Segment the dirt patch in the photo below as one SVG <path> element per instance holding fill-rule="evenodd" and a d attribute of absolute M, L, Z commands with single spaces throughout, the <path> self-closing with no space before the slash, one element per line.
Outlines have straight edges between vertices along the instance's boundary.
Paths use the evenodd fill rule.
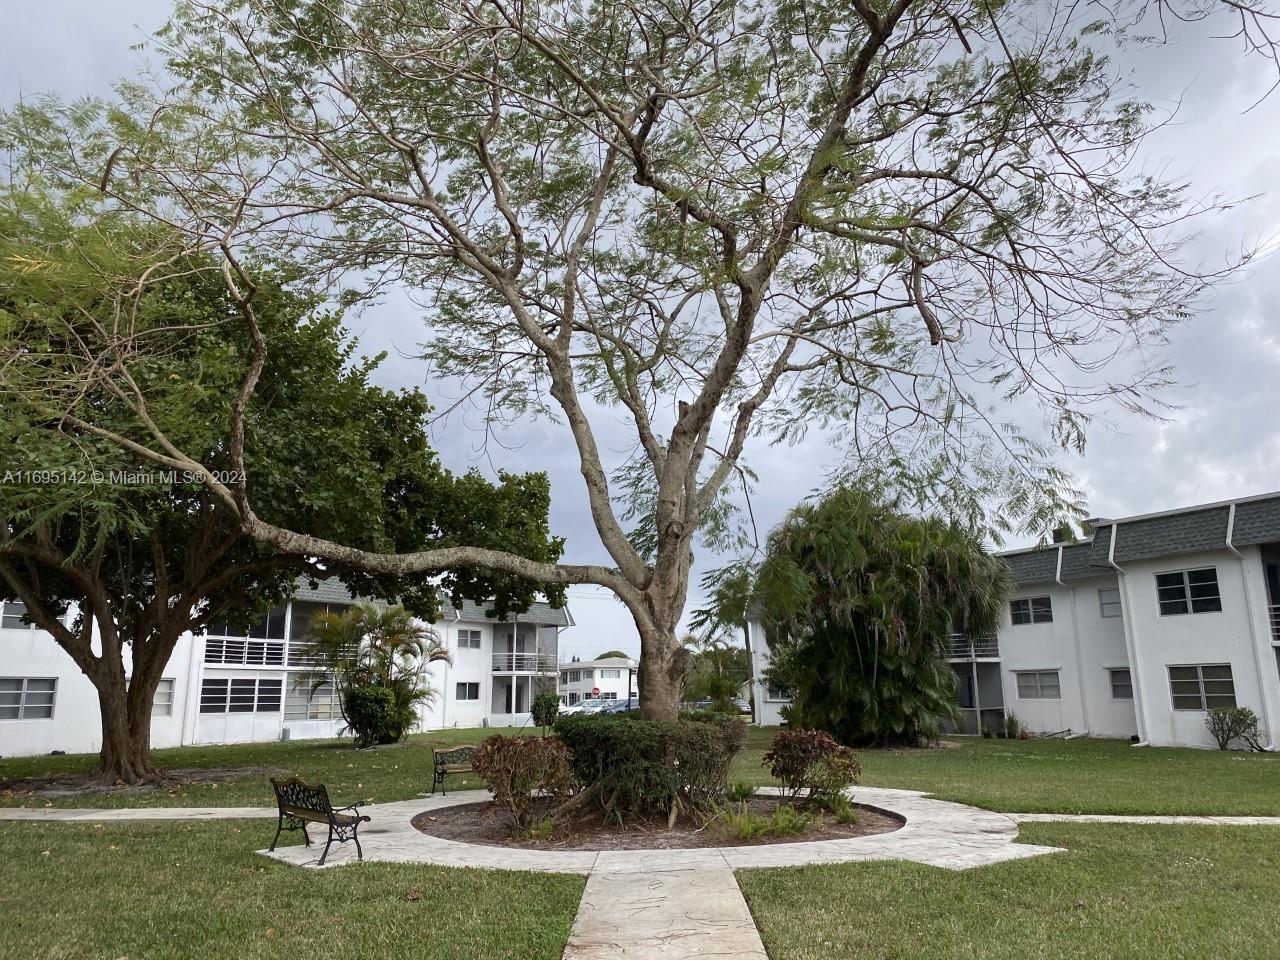
<path fill-rule="evenodd" d="M 137 795 L 171 791 L 193 786 L 224 783 L 251 778 L 263 778 L 284 773 L 284 769 L 275 767 L 237 767 L 233 768 L 185 768 L 164 770 L 161 779 L 140 785 L 107 784 L 97 781 L 92 774 L 60 774 L 42 777 L 31 777 L 0 780 L 0 794 L 7 798 L 24 797 L 49 799 L 93 795 Z"/>
<path fill-rule="evenodd" d="M 420 813 L 411 822 L 421 832 L 446 839 L 479 844 L 552 850 L 610 850 L 707 848 L 840 839 L 887 833 L 898 829 L 906 822 L 901 817 L 855 803 L 859 818 L 852 824 L 840 824 L 824 810 L 804 809 L 814 819 L 803 833 L 784 836 L 765 835 L 745 841 L 730 833 L 718 819 L 705 824 L 680 821 L 669 830 L 666 815 L 629 819 L 623 827 L 605 823 L 599 809 L 588 809 L 560 828 L 550 839 L 533 841 L 512 836 L 508 820 L 490 800 Z M 776 797 L 754 797 L 748 803 L 749 811 L 769 818 L 783 801 Z M 539 811 L 549 808 L 550 802 L 540 801 Z"/>

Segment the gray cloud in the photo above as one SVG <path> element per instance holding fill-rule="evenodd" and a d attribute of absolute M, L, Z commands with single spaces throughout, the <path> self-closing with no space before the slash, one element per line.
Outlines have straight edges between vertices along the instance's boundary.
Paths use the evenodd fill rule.
<path fill-rule="evenodd" d="M 1206 298 L 1195 320 L 1174 331 L 1163 356 L 1175 367 L 1182 386 L 1167 398 L 1178 405 L 1165 423 L 1112 414 L 1112 425 L 1095 430 L 1085 456 L 1063 454 L 1062 461 L 1078 477 L 1094 514 L 1117 516 L 1280 488 L 1280 322 L 1280 271 L 1273 256 Z M 1210 38 L 1221 30 L 1204 25 L 1179 31 L 1170 45 L 1125 54 L 1139 97 L 1177 113 L 1148 143 L 1142 158 L 1145 167 L 1188 179 L 1197 198 L 1257 196 L 1230 211 L 1206 217 L 1189 252 L 1194 260 L 1212 266 L 1248 246 L 1280 236 L 1280 199 L 1274 186 L 1280 167 L 1280 91 L 1245 113 L 1275 78 L 1262 60 L 1241 58 L 1230 42 Z M 127 48 L 165 21 L 169 0 L 116 0 L 109 4 L 58 0 L 42 5 L 26 5 L 0 36 L 0 96 L 6 102 L 47 89 L 68 97 L 107 92 L 112 81 L 136 72 L 142 60 Z M 570 560 L 605 561 L 586 510 L 584 487 L 567 430 L 552 423 L 533 423 L 497 433 L 500 442 L 482 450 L 473 417 L 452 417 L 432 438 L 450 468 L 546 470 L 552 479 L 554 528 L 567 539 Z M 800 497 L 818 486 L 841 455 L 820 435 L 792 448 L 756 447 L 750 461 L 760 478 L 752 504 L 762 537 Z M 367 349 L 392 351 L 380 377 L 384 383 L 422 386 L 440 404 L 448 400 L 447 385 L 424 383 L 426 365 L 400 354 L 416 354 L 426 320 L 407 302 L 393 301 L 351 322 Z M 638 650 L 636 634 L 621 604 L 599 591 L 574 588 L 572 609 L 579 625 L 564 637 L 567 651 L 587 658 L 613 646 Z M 618 452 L 626 435 L 603 428 L 603 443 Z M 704 557 L 698 570 L 706 570 L 718 558 Z M 1039 420 L 1026 418 L 1033 432 Z"/>

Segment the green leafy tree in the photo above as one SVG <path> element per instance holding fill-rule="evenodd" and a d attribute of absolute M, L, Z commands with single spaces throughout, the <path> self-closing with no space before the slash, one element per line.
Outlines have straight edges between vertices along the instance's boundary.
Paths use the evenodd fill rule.
<path fill-rule="evenodd" d="M 754 570 L 733 569 L 720 579 L 736 588 L 740 596 L 712 615 L 742 616 L 747 606 L 740 599 L 745 584 L 752 611 L 763 623 L 773 656 L 766 680 L 793 696 L 787 719 L 798 726 L 828 731 L 843 742 L 853 744 L 914 744 L 938 736 L 939 718 L 955 715 L 955 678 L 941 650 L 952 633 L 978 637 L 995 631 L 1011 584 L 1007 564 L 987 553 L 976 534 L 941 518 L 915 518 L 864 489 L 845 486 L 795 508 L 769 538 L 765 558 Z"/>
<path fill-rule="evenodd" d="M 682 639 L 691 654 L 683 699 L 687 702 L 710 699 L 715 710 L 736 713 L 737 709 L 734 703 L 743 684 L 749 679 L 750 671 L 749 655 L 744 648 L 732 645 L 721 635 L 701 636 L 689 634 Z"/>
<path fill-rule="evenodd" d="M 450 654 L 433 632 L 401 606 L 382 607 L 362 601 L 341 612 L 322 612 L 312 620 L 310 638 L 323 672 L 316 684 L 333 683 L 338 693 L 344 719 L 360 746 L 400 742 L 420 722 L 420 708 L 430 704 L 437 695 L 431 684 L 428 669 L 431 663 L 451 660 Z M 386 711 L 353 710 L 354 701 L 387 702 Z M 386 692 L 382 697 L 370 696 L 370 690 Z"/>
<path fill-rule="evenodd" d="M 1001 530 L 1044 530 L 1081 505 L 1067 477 L 1051 463 L 1054 445 L 1082 448 L 1090 418 L 1109 405 L 1150 413 L 1170 376 L 1156 349 L 1216 275 L 1179 255 L 1203 204 L 1138 160 L 1146 135 L 1162 119 L 1124 87 L 1124 50 L 1173 17 L 1238 17 L 1237 37 L 1269 54 L 1269 9 L 1211 0 L 1121 0 L 1100 20 L 1092 6 L 1046 0 L 691 0 L 687 3 L 476 0 L 184 0 L 155 44 L 167 67 L 165 88 L 125 84 L 115 104 L 27 102 L 0 124 L 19 170 L 35 168 L 67 189 L 100 190 L 115 208 L 145 212 L 224 261 L 228 288 L 256 353 L 235 395 L 267 390 L 254 258 L 284 258 L 357 300 L 401 286 L 425 306 L 432 369 L 462 378 L 485 411 L 485 424 L 555 414 L 568 429 L 605 562 L 568 565 L 464 538 L 393 551 L 298 528 L 257 507 L 255 487 L 208 476 L 206 486 L 263 543 L 383 575 L 474 566 L 556 585 L 591 583 L 611 589 L 629 609 L 639 633 L 641 710 L 649 718 L 674 718 L 689 655 L 678 639 L 696 549 L 743 546 L 739 489 L 750 484 L 749 441 L 794 442 L 815 426 L 828 429 L 857 477 L 875 471 L 916 503 Z M 71 422 L 163 464 L 197 468 L 208 451 L 167 442 L 136 400 L 140 429 L 104 426 L 85 408 Z M 80 366 L 84 378 L 118 381 L 149 353 L 124 336 Z M 1044 435 L 1025 435 L 991 411 L 1010 400 L 1045 413 Z M 235 409 L 225 454 L 235 470 L 245 461 Z"/>
<path fill-rule="evenodd" d="M 149 751 L 153 696 L 180 635 L 219 620 L 246 627 L 294 592 L 298 579 L 338 574 L 355 593 L 403 601 L 414 613 L 432 620 L 438 607 L 436 577 L 375 574 L 276 550 L 247 536 L 238 513 L 198 480 L 73 425 L 83 417 L 123 434 L 141 428 L 131 397 L 143 398 L 151 425 L 217 471 L 235 471 L 229 452 L 238 387 L 255 352 L 214 259 L 184 251 L 179 236 L 129 216 L 102 212 L 99 198 L 45 191 L 36 179 L 0 194 L 0 409 L 0 592 L 25 602 L 31 622 L 48 631 L 96 687 L 102 726 L 101 777 L 133 783 L 157 776 Z M 428 544 L 487 541 L 549 562 L 560 554 L 560 542 L 547 534 L 548 487 L 544 476 L 505 476 L 495 485 L 474 474 L 455 477 L 441 467 L 424 434 L 429 405 L 420 392 L 384 390 L 370 381 L 380 359 L 360 359 L 332 313 L 287 273 L 262 268 L 256 298 L 261 333 L 272 343 L 257 392 L 245 399 L 239 427 L 256 510 L 291 527 L 384 550 L 408 550 Z M 538 586 L 506 574 L 472 568 L 451 572 L 442 583 L 445 591 L 519 610 L 532 601 Z M 131 364 L 124 384 L 82 378 L 88 356 L 104 358 L 124 327 L 148 358 Z"/>

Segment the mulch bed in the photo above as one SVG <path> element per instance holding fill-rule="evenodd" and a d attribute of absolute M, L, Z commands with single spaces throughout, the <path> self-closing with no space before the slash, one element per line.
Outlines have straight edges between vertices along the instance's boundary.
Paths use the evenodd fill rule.
<path fill-rule="evenodd" d="M 785 836 L 764 836 L 744 841 L 732 835 L 716 821 L 706 825 L 681 821 L 668 830 L 666 815 L 628 819 L 622 828 L 605 823 L 598 808 L 589 808 L 558 829 L 551 839 L 534 841 L 512 836 L 509 820 L 490 800 L 424 812 L 413 818 L 412 825 L 423 833 L 456 841 L 489 845 L 556 850 L 617 850 L 707 848 L 840 839 L 887 833 L 899 829 L 905 821 L 900 817 L 855 803 L 859 815 L 856 824 L 840 824 L 824 810 L 802 808 L 815 819 L 802 834 Z M 748 801 L 748 810 L 769 818 L 782 802 L 781 798 L 757 796 Z M 550 809 L 551 801 L 538 801 L 538 813 Z"/>
<path fill-rule="evenodd" d="M 92 774 L 61 774 L 0 780 L 0 794 L 7 798 L 26 797 L 51 799 L 88 795 L 119 795 L 142 794 L 171 791 L 193 786 L 224 783 L 255 777 L 268 777 L 285 773 L 283 767 L 255 767 L 182 768 L 163 770 L 159 780 L 136 785 L 102 783 Z"/>

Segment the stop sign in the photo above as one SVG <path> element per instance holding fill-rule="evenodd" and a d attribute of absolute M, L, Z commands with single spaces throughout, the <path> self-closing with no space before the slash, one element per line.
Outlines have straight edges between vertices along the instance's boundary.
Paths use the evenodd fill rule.
<path fill-rule="evenodd" d="M 597 697 L 600 695 L 601 691 L 599 687 L 593 687 L 591 693 L 592 697 Z"/>

